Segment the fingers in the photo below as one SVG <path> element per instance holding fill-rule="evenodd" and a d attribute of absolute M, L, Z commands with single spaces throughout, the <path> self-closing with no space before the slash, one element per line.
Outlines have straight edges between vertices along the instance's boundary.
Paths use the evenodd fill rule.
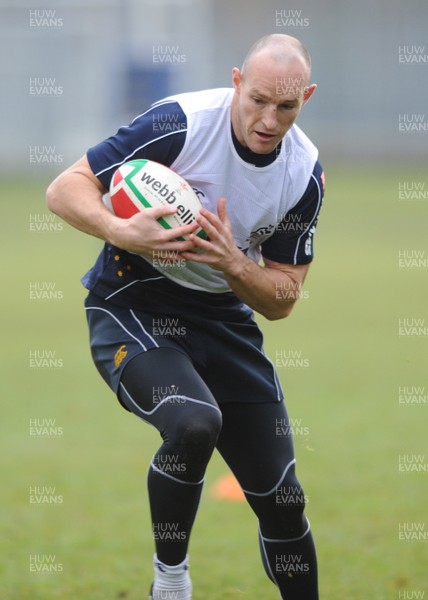
<path fill-rule="evenodd" d="M 210 240 L 216 240 L 222 235 L 224 231 L 224 227 L 225 223 L 216 215 L 207 210 L 203 209 L 200 214 L 196 219 L 197 224 L 204 230 Z"/>
<path fill-rule="evenodd" d="M 217 209 L 218 215 L 220 219 L 224 224 L 228 224 L 230 223 L 228 215 L 226 208 L 226 198 L 222 197 L 221 197 L 218 202 Z"/>
<path fill-rule="evenodd" d="M 146 208 L 142 211 L 145 215 L 155 220 L 157 220 L 161 217 L 173 214 L 176 212 L 176 208 L 169 206 L 155 206 L 157 207 Z"/>
<path fill-rule="evenodd" d="M 155 207 L 153 208 L 147 208 L 131 217 L 135 224 L 145 229 L 148 221 L 152 223 L 151 228 L 155 227 L 160 241 L 165 242 L 176 240 L 178 238 L 185 238 L 198 229 L 198 224 L 194 221 L 193 223 L 172 228 L 164 228 L 158 221 L 159 218 L 175 213 L 176 209 L 169 207 Z"/>
<path fill-rule="evenodd" d="M 185 225 L 168 229 L 163 229 L 162 237 L 163 241 L 170 241 L 176 240 L 180 238 L 188 238 L 188 236 L 194 233 L 198 229 L 199 229 L 198 225 L 195 221 L 193 224 Z"/>
<path fill-rule="evenodd" d="M 230 222 L 227 211 L 226 206 L 226 199 L 223 197 L 221 197 L 218 202 L 217 209 L 217 215 L 204 208 L 202 208 L 199 215 L 196 220 L 201 227 L 205 229 L 205 225 L 206 225 L 208 221 L 211 226 L 219 230 L 224 226 L 228 229 L 231 230 Z M 202 220 L 206 219 L 207 221 Z"/>
<path fill-rule="evenodd" d="M 164 251 L 170 254 L 172 258 L 179 256 L 189 260 L 197 260 L 193 251 L 198 250 L 207 254 L 199 262 L 209 262 L 219 268 L 227 261 L 235 245 L 233 240 L 232 231 L 226 208 L 226 202 L 224 198 L 219 198 L 217 215 L 202 207 L 199 215 L 193 223 L 172 228 L 164 227 L 165 223 L 159 222 L 160 219 L 176 213 L 176 208 L 162 206 L 144 209 L 125 221 L 120 229 L 121 239 L 125 243 L 116 245 L 134 253 L 141 254 L 150 258 L 154 252 Z M 206 232 L 208 240 L 197 237 L 196 232 L 200 226 Z"/>
<path fill-rule="evenodd" d="M 190 251 L 183 251 L 179 253 L 180 257 L 187 261 L 210 264 L 211 266 L 215 262 L 210 254 L 206 253 L 198 253 L 194 251 L 188 250 Z"/>
<path fill-rule="evenodd" d="M 183 241 L 179 241 L 175 240 L 168 242 L 162 242 L 158 244 L 154 247 L 154 250 L 163 250 L 170 251 L 174 253 L 180 253 L 194 249 L 195 249 L 195 244 L 193 240 L 189 239 Z"/>

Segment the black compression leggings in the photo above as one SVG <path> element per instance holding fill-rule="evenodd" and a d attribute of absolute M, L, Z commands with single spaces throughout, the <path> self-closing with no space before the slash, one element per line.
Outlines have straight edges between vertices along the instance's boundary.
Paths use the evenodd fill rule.
<path fill-rule="evenodd" d="M 124 368 L 118 396 L 124 406 L 135 414 L 156 427 L 162 436 L 163 443 L 153 458 L 148 475 L 148 487 L 154 540 L 158 557 L 164 563 L 173 565 L 182 562 L 187 552 L 190 534 L 197 511 L 206 467 L 216 446 L 241 485 L 248 501 L 259 520 L 259 540 L 263 563 L 267 573 L 287 600 L 318 600 L 316 558 L 308 522 L 304 514 L 305 496 L 295 474 L 294 450 L 284 403 L 253 404 L 249 403 L 230 403 L 219 406 L 187 356 L 173 349 L 159 348 L 137 356 Z"/>

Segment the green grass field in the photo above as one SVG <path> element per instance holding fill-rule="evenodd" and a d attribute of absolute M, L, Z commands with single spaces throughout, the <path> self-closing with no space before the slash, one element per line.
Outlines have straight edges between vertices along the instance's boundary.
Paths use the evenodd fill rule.
<path fill-rule="evenodd" d="M 279 369 L 291 418 L 305 431 L 295 437 L 299 476 L 309 500 L 308 511 L 318 549 L 321 597 L 326 600 L 393 600 L 428 596 L 427 539 L 399 539 L 399 525 L 416 526 L 428 536 L 428 472 L 398 472 L 399 455 L 418 456 L 425 466 L 428 462 L 427 418 L 428 414 L 427 335 L 399 335 L 399 319 L 421 319 L 428 326 L 427 268 L 398 268 L 399 251 L 428 251 L 426 231 L 428 201 L 399 201 L 398 182 L 425 181 L 422 170 L 352 171 L 324 166 L 328 172 L 328 191 L 316 238 L 316 259 L 307 278 L 306 294 L 286 321 L 269 323 L 261 320 L 267 350 L 274 362 L 280 351 L 292 351 L 306 360 L 303 368 Z M 145 599 L 152 576 L 152 545 L 145 484 L 147 464 L 159 444 L 157 432 L 121 409 L 91 364 L 82 304 L 85 293 L 78 280 L 96 257 L 101 243 L 49 219 L 44 200 L 45 181 L 2 184 L 3 342 L 2 494 L 0 598 L 7 600 L 84 600 Z M 205 491 L 191 543 L 191 565 L 195 600 L 265 600 L 278 598 L 259 561 L 255 519 L 245 504 L 216 500 L 212 494 L 213 483 L 228 470 L 216 454 L 208 469 Z M 399 387 L 422 388 L 423 399 L 417 404 L 399 404 Z M 50 489 L 50 502 L 39 504 L 32 502 L 30 488 Z M 30 285 L 54 292 L 52 300 L 30 298 Z M 31 357 L 50 356 L 57 368 L 32 366 Z M 42 426 L 52 427 L 57 435 L 35 435 Z M 49 565 L 50 572 L 38 572 L 35 563 Z"/>

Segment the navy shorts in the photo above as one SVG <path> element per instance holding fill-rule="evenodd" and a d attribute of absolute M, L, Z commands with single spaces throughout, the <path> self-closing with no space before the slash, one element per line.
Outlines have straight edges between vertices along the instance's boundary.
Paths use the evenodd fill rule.
<path fill-rule="evenodd" d="M 122 371 L 128 362 L 141 353 L 162 347 L 173 348 L 189 357 L 195 368 L 206 384 L 219 404 L 229 402 L 279 402 L 283 400 L 283 394 L 274 365 L 263 351 L 263 336 L 251 314 L 247 314 L 239 321 L 220 321 L 201 317 L 197 315 L 174 316 L 130 309 L 115 305 L 89 292 L 85 305 L 89 329 L 92 356 L 99 373 L 117 395 Z"/>

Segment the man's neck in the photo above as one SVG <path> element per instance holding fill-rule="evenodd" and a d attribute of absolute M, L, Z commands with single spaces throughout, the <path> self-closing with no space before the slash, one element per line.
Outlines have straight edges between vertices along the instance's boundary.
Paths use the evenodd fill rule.
<path fill-rule="evenodd" d="M 236 135 L 232 124 L 231 125 L 231 131 L 233 143 L 236 150 L 241 159 L 248 163 L 256 166 L 257 167 L 265 167 L 269 165 L 275 161 L 281 149 L 281 142 L 273 151 L 268 154 L 261 154 L 253 152 L 251 149 L 241 144 L 238 139 Z"/>

